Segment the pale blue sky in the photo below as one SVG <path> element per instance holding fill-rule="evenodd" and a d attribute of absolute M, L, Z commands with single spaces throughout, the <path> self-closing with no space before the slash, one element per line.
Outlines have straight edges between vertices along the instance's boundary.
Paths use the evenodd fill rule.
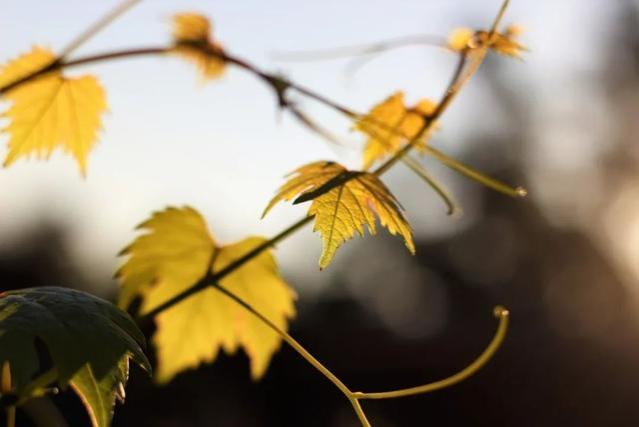
<path fill-rule="evenodd" d="M 95 73 L 107 89 L 110 112 L 105 118 L 100 141 L 89 158 L 87 179 L 82 180 L 71 158 L 56 153 L 50 162 L 21 160 L 0 172 L 0 245 L 10 245 L 24 227 L 48 217 L 71 227 L 70 248 L 84 268 L 94 268 L 95 277 L 106 277 L 116 264 L 115 253 L 134 236 L 132 228 L 152 212 L 168 205 L 190 204 L 202 212 L 218 239 L 231 242 L 249 234 L 271 235 L 304 214 L 306 207 L 279 206 L 262 222 L 259 218 L 261 211 L 288 171 L 306 162 L 321 159 L 335 159 L 352 166 L 359 165 L 357 135 L 350 133 L 346 122 L 308 101 L 301 104 L 352 144 L 352 148 L 334 147 L 324 142 L 287 117 L 279 121 L 272 95 L 260 82 L 240 70 L 231 69 L 221 80 L 202 85 L 190 65 L 171 57 L 137 59 L 98 64 L 70 70 L 69 74 Z M 373 61 L 350 81 L 344 77 L 344 60 L 315 63 L 277 63 L 270 55 L 273 51 L 330 47 L 370 42 L 409 34 L 426 33 L 445 35 L 454 27 L 488 24 L 499 6 L 498 0 L 316 1 L 187 1 L 149 0 L 138 5 L 76 52 L 75 56 L 122 48 L 167 44 L 171 14 L 179 11 L 197 11 L 209 15 L 214 22 L 216 38 L 231 52 L 271 70 L 279 70 L 295 80 L 357 110 L 365 110 L 396 90 L 404 90 L 411 101 L 424 97 L 439 97 L 455 59 L 443 50 L 423 48 L 402 49 Z M 560 83 L 573 74 L 591 72 L 612 14 L 610 2 L 587 0 L 538 1 L 514 0 L 504 22 L 519 22 L 526 30 L 521 41 L 532 49 L 525 62 L 505 60 L 516 90 L 530 91 L 532 107 L 573 89 Z M 53 0 L 2 1 L 0 21 L 0 61 L 5 62 L 38 43 L 58 50 L 93 21 L 118 2 L 114 1 Z M 391 173 L 389 184 L 400 198 L 419 236 L 451 232 L 465 223 L 445 216 L 439 200 L 404 171 Z M 443 120 L 442 147 L 452 153 L 463 148 L 465 133 L 499 126 L 499 113 L 470 121 L 479 106 L 490 111 L 490 95 L 477 81 L 462 95 Z M 321 241 L 307 229 L 281 247 L 280 254 L 288 270 L 315 270 Z M 442 180 L 454 190 L 465 184 L 443 172 Z M 473 198 L 459 200 L 466 212 L 473 212 Z M 1 140 L 0 156 L 6 151 L 6 138 Z M 355 249 L 362 241 L 347 246 Z"/>

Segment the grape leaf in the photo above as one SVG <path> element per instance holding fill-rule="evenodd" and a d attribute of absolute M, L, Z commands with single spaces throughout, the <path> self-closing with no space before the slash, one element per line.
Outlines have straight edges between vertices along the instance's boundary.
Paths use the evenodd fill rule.
<path fill-rule="evenodd" d="M 109 426 L 111 422 L 115 400 L 124 401 L 124 385 L 128 381 L 129 367 L 129 362 L 128 357 L 121 358 L 116 367 L 102 378 L 97 378 L 93 371 L 87 366 L 82 367 L 73 377 L 69 383 L 80 398 L 88 412 L 93 425 L 96 427 Z"/>
<path fill-rule="evenodd" d="M 86 407 L 94 427 L 104 427 L 110 424 L 116 397 L 123 397 L 121 391 L 128 378 L 128 362 L 130 357 L 150 373 L 150 366 L 143 352 L 144 337 L 128 314 L 106 301 L 86 293 L 65 288 L 41 287 L 0 293 L 0 366 L 8 363 L 11 374 L 12 393 L 20 399 L 25 399 L 38 394 L 38 388 L 54 383 L 62 387 L 71 386 L 79 395 Z M 51 359 L 53 376 L 43 384 L 37 384 L 38 380 L 33 377 L 50 367 L 41 365 L 36 347 L 36 340 L 43 343 Z"/>
<path fill-rule="evenodd" d="M 500 54 L 517 58 L 521 57 L 521 52 L 529 49 L 520 44 L 515 40 L 522 32 L 520 27 L 515 25 L 509 25 L 503 33 L 496 33 L 489 47 L 493 51 Z M 452 51 L 463 52 L 475 48 L 488 40 L 489 33 L 484 30 L 475 31 L 469 28 L 462 27 L 452 31 L 448 40 L 448 46 Z"/>
<path fill-rule="evenodd" d="M 148 220 L 138 225 L 136 229 L 150 231 L 138 237 L 128 246 L 121 251 L 119 255 L 133 254 L 132 258 L 120 268 L 116 275 L 121 281 L 121 288 L 118 300 L 119 306 L 126 309 L 137 295 L 143 295 L 149 292 L 153 286 L 172 292 L 175 288 L 195 283 L 206 273 L 214 252 L 214 242 L 208 231 L 205 221 L 197 211 L 189 207 L 180 208 L 172 208 L 156 213 Z"/>
<path fill-rule="evenodd" d="M 313 200 L 307 214 L 315 217 L 314 231 L 320 231 L 323 243 L 323 249 L 319 263 L 321 269 L 327 267 L 341 244 L 350 239 L 357 233 L 363 237 L 365 225 L 371 234 L 376 234 L 375 214 L 391 234 L 401 234 L 410 252 L 414 254 L 415 250 L 410 227 L 402 212 L 398 201 L 378 177 L 370 173 L 358 171 L 350 171 L 336 163 L 328 161 L 319 161 L 302 166 L 293 172 L 289 181 L 284 184 L 266 208 L 262 216 L 265 216 L 274 205 L 283 200 L 288 201 L 299 195 L 293 204 Z"/>
<path fill-rule="evenodd" d="M 130 257 L 116 274 L 122 285 L 120 305 L 127 307 L 136 295 L 142 296 L 141 313 L 146 313 L 202 279 L 208 271 L 216 273 L 266 240 L 259 237 L 250 237 L 231 245 L 217 246 L 200 214 L 191 207 L 167 209 L 156 213 L 139 227 L 149 232 L 140 236 L 121 253 Z M 165 384 L 178 373 L 205 363 L 213 362 L 221 349 L 231 355 L 241 346 L 249 356 L 252 378 L 257 380 L 263 376 L 274 353 L 281 345 L 280 337 L 245 309 L 214 288 L 203 290 L 161 313 L 156 317 L 157 331 L 152 339 L 158 353 L 157 381 Z M 282 279 L 271 251 L 266 250 L 219 281 L 220 286 L 232 292 L 260 312 L 281 329 L 286 330 L 288 320 L 295 315 L 294 305 L 295 293 Z"/>
<path fill-rule="evenodd" d="M 373 107 L 369 113 L 357 122 L 355 128 L 369 136 L 364 149 L 363 168 L 368 169 L 377 161 L 381 160 L 393 154 L 400 149 L 403 143 L 414 138 L 424 125 L 424 117 L 432 113 L 436 107 L 435 103 L 427 99 L 420 100 L 415 106 L 408 108 L 404 103 L 404 93 L 399 91 Z M 418 150 L 423 148 L 429 135 L 425 133 L 416 147 Z"/>
<path fill-rule="evenodd" d="M 214 79 L 219 77 L 225 72 L 225 64 L 224 60 L 220 58 L 219 54 L 224 53 L 222 47 L 211 39 L 211 24 L 207 17 L 193 13 L 180 13 L 173 16 L 173 27 L 174 51 L 195 65 L 204 80 Z"/>
<path fill-rule="evenodd" d="M 86 160 L 97 139 L 97 134 L 101 126 L 101 116 L 107 108 L 105 93 L 96 78 L 92 76 L 73 78 L 64 77 L 60 71 L 51 71 L 11 89 L 3 97 L 12 104 L 4 114 L 9 120 L 8 126 L 2 130 L 10 135 L 8 144 L 9 150 L 3 165 L 8 166 L 19 158 L 34 155 L 39 158 L 48 158 L 56 148 L 60 148 L 74 157 L 82 174 L 86 174 Z M 23 55 L 5 65 L 0 71 L 0 86 L 16 81 L 51 64 L 55 58 L 51 51 L 40 47 L 34 47 L 31 52 Z"/>

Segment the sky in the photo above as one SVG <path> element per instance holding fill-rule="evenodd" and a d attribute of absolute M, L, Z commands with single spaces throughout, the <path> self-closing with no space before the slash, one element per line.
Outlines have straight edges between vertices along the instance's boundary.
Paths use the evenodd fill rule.
<path fill-rule="evenodd" d="M 275 100 L 267 87 L 241 70 L 230 68 L 222 79 L 202 83 L 191 65 L 171 56 L 128 59 L 69 69 L 68 75 L 96 74 L 107 91 L 109 108 L 98 143 L 89 156 L 87 177 L 82 179 L 72 158 L 57 152 L 49 161 L 21 160 L 0 172 L 0 245 L 13 245 L 25 229 L 45 220 L 70 227 L 68 246 L 78 262 L 98 278 L 108 277 L 118 264 L 115 253 L 135 236 L 133 228 L 153 212 L 169 205 L 190 205 L 201 211 L 219 242 L 233 242 L 251 234 L 272 235 L 305 214 L 305 206 L 280 205 L 261 221 L 261 211 L 289 171 L 307 162 L 329 158 L 357 168 L 362 138 L 350 131 L 350 123 L 310 101 L 299 99 L 303 108 L 348 142 L 344 147 L 328 144 L 276 109 Z M 255 1 L 185 1 L 151 0 L 142 2 L 75 52 L 74 57 L 126 48 L 165 45 L 170 41 L 170 17 L 177 12 L 192 11 L 207 14 L 214 22 L 214 37 L 229 51 L 269 70 L 280 72 L 302 84 L 356 110 L 365 111 L 397 90 L 404 90 L 410 103 L 423 97 L 438 98 L 449 76 L 456 59 L 442 49 L 421 47 L 401 49 L 377 58 L 350 78 L 344 73 L 345 60 L 305 63 L 275 61 L 273 52 L 317 49 L 373 42 L 410 34 L 446 35 L 457 26 L 488 26 L 499 5 L 499 1 L 409 0 L 396 2 L 363 0 L 302 2 L 289 0 Z M 517 89 L 530 92 L 532 107 L 563 97 L 573 99 L 581 88 L 564 84 L 569 75 L 593 73 L 614 8 L 599 0 L 535 1 L 513 0 L 504 22 L 523 26 L 522 43 L 531 48 L 524 61 L 509 61 L 507 68 Z M 36 44 L 59 50 L 88 25 L 116 5 L 116 1 L 42 0 L 0 1 L 0 62 L 8 61 Z M 389 173 L 388 183 L 407 209 L 416 234 L 421 237 L 445 235 L 465 226 L 467 220 L 447 218 L 440 202 L 408 172 L 399 170 Z M 491 111 L 491 96 L 479 82 L 466 90 L 442 120 L 442 130 L 435 140 L 445 141 L 444 150 L 453 154 L 463 149 L 465 134 L 500 127 L 499 114 L 483 114 L 479 121 L 476 111 Z M 279 246 L 278 254 L 286 270 L 315 270 L 321 243 L 309 228 Z M 469 185 L 445 171 L 437 170 L 443 182 L 455 192 Z M 472 196 L 460 201 L 465 212 L 473 212 Z M 0 157 L 6 153 L 6 137 L 0 136 Z"/>

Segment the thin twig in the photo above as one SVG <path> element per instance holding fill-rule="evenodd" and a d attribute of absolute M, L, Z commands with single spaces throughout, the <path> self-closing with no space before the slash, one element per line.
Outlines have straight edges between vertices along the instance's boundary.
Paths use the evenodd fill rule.
<path fill-rule="evenodd" d="M 417 34 L 397 37 L 367 44 L 353 45 L 322 49 L 282 52 L 274 52 L 272 55 L 274 59 L 279 61 L 296 62 L 321 61 L 340 58 L 358 56 L 364 56 L 383 52 L 387 50 L 414 45 L 424 45 L 446 47 L 446 40 L 440 36 L 427 34 Z"/>
<path fill-rule="evenodd" d="M 73 51 L 75 50 L 99 32 L 110 24 L 116 19 L 141 1 L 142 0 L 124 0 L 113 9 L 102 17 L 96 22 L 90 26 L 83 32 L 73 40 L 64 48 L 60 52 L 58 56 L 61 60 L 69 55 Z"/>

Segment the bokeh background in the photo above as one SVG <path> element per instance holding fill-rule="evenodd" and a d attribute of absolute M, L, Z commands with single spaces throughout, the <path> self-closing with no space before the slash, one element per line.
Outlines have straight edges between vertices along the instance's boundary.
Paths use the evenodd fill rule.
<path fill-rule="evenodd" d="M 521 41 L 532 50 L 521 61 L 492 56 L 446 114 L 433 145 L 502 180 L 527 187 L 530 197 L 518 201 L 487 190 L 426 158 L 423 163 L 451 190 L 465 213 L 459 218 L 447 217 L 441 201 L 409 171 L 398 165 L 385 180 L 401 201 L 415 230 L 417 256 L 410 257 L 400 240 L 383 234 L 347 242 L 327 271 L 317 270 L 321 240 L 307 228 L 279 245 L 276 253 L 286 278 L 299 293 L 298 316 L 291 326 L 292 334 L 353 388 L 372 391 L 411 386 L 439 379 L 460 370 L 482 351 L 496 328 L 491 308 L 502 303 L 512 312 L 512 326 L 503 347 L 489 365 L 463 384 L 431 394 L 391 401 L 363 403 L 375 427 L 424 425 L 633 426 L 639 418 L 639 209 L 639 3 L 631 0 L 514 1 L 504 21 L 519 23 L 525 30 Z M 191 205 L 204 213 L 218 241 L 231 242 L 250 234 L 272 235 L 304 214 L 305 206 L 282 205 L 261 221 L 260 212 L 288 171 L 311 160 L 333 159 L 357 168 L 363 139 L 343 119 L 310 101 L 299 99 L 301 107 L 347 142 L 339 146 L 328 144 L 277 110 L 272 94 L 261 83 L 240 70 L 232 69 L 219 81 L 202 84 L 190 66 L 175 58 L 142 58 L 87 66 L 69 73 L 96 73 L 108 91 L 110 109 L 97 148 L 90 154 L 88 176 L 82 179 L 71 159 L 56 153 L 49 162 L 21 161 L 0 172 L 0 289 L 60 284 L 114 299 L 118 286 L 110 277 L 121 261 L 115 255 L 134 236 L 133 227 L 152 212 L 168 205 Z M 379 56 L 354 72 L 348 59 L 299 63 L 276 61 L 273 53 L 367 43 L 410 34 L 446 34 L 457 26 L 487 26 L 499 5 L 499 1 L 443 0 L 295 2 L 290 0 L 204 1 L 153 0 L 140 4 L 84 46 L 76 55 L 167 43 L 170 16 L 177 11 L 200 11 L 214 18 L 216 37 L 232 52 L 293 79 L 361 112 L 397 90 L 405 90 L 409 101 L 439 97 L 453 69 L 456 58 L 441 49 L 422 46 L 407 47 Z M 183 374 L 160 389 L 134 367 L 125 405 L 117 407 L 114 426 L 357 426 L 351 407 L 336 389 L 288 348 L 281 349 L 261 383 L 250 382 L 246 355 L 222 356 L 213 364 Z M 3 0 L 0 21 L 0 61 L 6 61 L 38 43 L 59 49 L 117 2 Z M 77 398 L 65 393 L 54 399 L 73 427 L 88 423 Z"/>

